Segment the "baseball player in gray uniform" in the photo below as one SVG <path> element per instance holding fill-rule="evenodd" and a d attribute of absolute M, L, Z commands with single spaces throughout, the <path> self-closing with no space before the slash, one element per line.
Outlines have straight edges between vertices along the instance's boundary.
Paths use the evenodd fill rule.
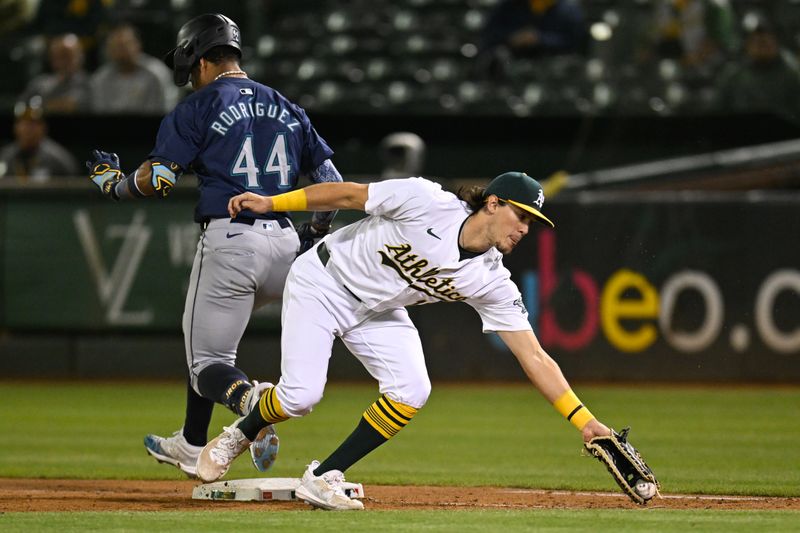
<path fill-rule="evenodd" d="M 282 374 L 279 383 L 261 395 L 258 408 L 208 443 L 198 456 L 197 476 L 206 481 L 218 480 L 264 426 L 307 414 L 322 397 L 333 340 L 338 336 L 378 382 L 381 396 L 367 408 L 354 431 L 325 461 L 311 461 L 296 492 L 298 498 L 323 509 L 362 509 L 363 503 L 349 498 L 342 489 L 343 471 L 399 432 L 426 402 L 431 389 L 419 335 L 404 307 L 439 302 L 466 302 L 479 313 L 485 332 L 496 332 L 515 355 L 529 379 L 547 400 L 582 432 L 584 441 L 611 433 L 576 397 L 555 361 L 543 350 L 532 330 L 519 292 L 501 258 L 513 250 L 535 222 L 554 225 L 542 212 L 544 196 L 540 183 L 523 173 L 509 172 L 496 177 L 488 186 L 460 190 L 458 196 L 445 191 L 437 184 L 419 177 L 364 184 L 349 183 L 319 184 L 270 198 L 247 192 L 231 199 L 229 206 L 231 217 L 245 210 L 263 214 L 274 210 L 363 209 L 369 216 L 329 235 L 292 265 L 283 295 Z"/>
<path fill-rule="evenodd" d="M 195 90 L 162 120 L 155 144 L 149 158 L 133 174 L 123 176 L 117 155 L 95 150 L 87 163 L 92 173 L 90 177 L 104 195 L 116 200 L 133 200 L 148 196 L 165 198 L 182 173 L 191 168 L 198 177 L 200 195 L 194 217 L 202 229 L 192 269 L 183 318 L 188 377 L 186 413 L 183 427 L 170 437 L 148 434 L 143 441 L 147 452 L 160 462 L 173 465 L 194 478 L 196 460 L 206 440 L 214 403 L 221 403 L 240 416 L 249 413 L 262 393 L 273 385 L 253 381 L 235 364 L 239 343 L 253 310 L 280 296 L 291 262 L 326 232 L 334 212 L 318 212 L 296 232 L 287 212 L 254 213 L 245 210 L 234 217 L 228 217 L 228 199 L 248 190 L 271 196 L 296 189 L 303 175 L 315 182 L 342 181 L 330 158 L 333 152 L 318 134 L 304 111 L 272 88 L 250 79 L 240 66 L 241 46 L 239 27 L 232 20 L 220 14 L 204 14 L 190 20 L 178 31 L 177 45 L 164 59 L 173 70 L 175 84 L 183 87 L 190 79 Z M 278 439 L 270 425 L 261 431 L 251 447 L 255 467 L 263 471 L 270 467 L 277 453 Z"/>

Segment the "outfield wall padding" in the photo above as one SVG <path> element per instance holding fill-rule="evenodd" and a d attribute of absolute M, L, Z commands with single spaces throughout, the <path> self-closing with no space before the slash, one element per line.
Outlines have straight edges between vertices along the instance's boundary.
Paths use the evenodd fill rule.
<path fill-rule="evenodd" d="M 545 210 L 556 223 L 555 231 L 536 227 L 505 262 L 522 292 L 522 305 L 545 350 L 556 359 L 570 378 L 587 380 L 734 381 L 800 382 L 800 193 L 687 193 L 629 194 L 587 193 L 554 199 Z M 168 200 L 112 204 L 90 190 L 67 187 L 59 189 L 0 189 L 0 370 L 3 376 L 152 377 L 180 375 L 184 371 L 180 327 L 184 296 L 200 226 L 191 221 L 196 194 L 190 188 L 178 188 Z M 429 371 L 434 379 L 521 379 L 521 370 L 496 336 L 481 334 L 478 315 L 463 303 L 410 308 L 426 348 Z M 276 373 L 280 305 L 275 303 L 255 313 L 242 346 L 242 357 L 259 371 Z M 334 377 L 361 379 L 366 375 L 338 344 L 331 366 Z M 356 213 L 339 213 L 339 225 L 355 219 Z"/>

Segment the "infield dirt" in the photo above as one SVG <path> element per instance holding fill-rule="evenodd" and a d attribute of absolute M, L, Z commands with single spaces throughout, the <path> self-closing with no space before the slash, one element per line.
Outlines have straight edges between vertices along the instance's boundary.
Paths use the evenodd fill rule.
<path fill-rule="evenodd" d="M 277 510 L 292 510 L 311 509 L 304 502 L 245 502 L 194 500 L 190 496 L 197 482 L 190 481 L 72 480 L 1 478 L 0 483 L 0 512 L 114 511 L 255 510 L 259 508 Z M 427 509 L 561 509 L 640 508 L 620 493 L 555 491 L 490 487 L 386 486 L 377 485 L 365 485 L 365 507 L 370 510 Z M 646 508 L 691 509 L 774 510 L 800 510 L 800 498 L 741 496 L 720 496 L 664 494 L 662 499 L 653 499 Z"/>

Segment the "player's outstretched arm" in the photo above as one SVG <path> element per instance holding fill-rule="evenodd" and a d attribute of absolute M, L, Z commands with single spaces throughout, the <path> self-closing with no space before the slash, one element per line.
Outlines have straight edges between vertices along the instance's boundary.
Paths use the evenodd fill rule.
<path fill-rule="evenodd" d="M 572 391 L 558 366 L 542 348 L 532 330 L 497 332 L 500 337 L 516 356 L 528 377 L 536 387 L 554 406 L 562 415 L 581 431 L 584 443 L 584 449 L 603 463 L 622 490 L 637 504 L 644 505 L 657 494 L 660 484 L 652 471 L 642 458 L 640 453 L 627 441 L 628 427 L 619 434 L 612 431 L 594 417 Z"/>
<path fill-rule="evenodd" d="M 611 435 L 610 429 L 595 418 L 575 395 L 557 363 L 545 352 L 531 330 L 523 331 L 498 331 L 498 335 L 514 354 L 528 377 L 533 384 L 546 399 L 582 433 L 583 439 L 586 443 L 596 436 Z"/>
<path fill-rule="evenodd" d="M 339 182 L 337 183 L 319 183 L 287 193 L 267 197 L 248 192 L 235 196 L 229 200 L 228 210 L 231 217 L 236 217 L 241 211 L 246 210 L 261 214 L 274 211 L 323 211 L 343 209 L 365 210 L 368 193 L 368 185 L 351 182 Z"/>

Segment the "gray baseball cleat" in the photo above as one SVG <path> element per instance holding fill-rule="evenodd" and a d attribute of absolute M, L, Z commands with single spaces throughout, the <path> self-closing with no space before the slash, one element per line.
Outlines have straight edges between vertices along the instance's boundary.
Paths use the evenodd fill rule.
<path fill-rule="evenodd" d="M 197 478 L 196 464 L 197 460 L 203 447 L 189 444 L 184 437 L 181 429 L 173 433 L 172 437 L 165 438 L 157 435 L 149 434 L 144 439 L 144 444 L 147 452 L 152 456 L 160 463 L 170 464 L 178 468 L 191 478 Z"/>
<path fill-rule="evenodd" d="M 270 425 L 260 431 L 256 438 L 250 445 L 250 452 L 252 461 L 256 469 L 262 472 L 266 472 L 272 467 L 276 460 L 279 449 L 279 439 L 273 425 Z M 261 396 L 266 390 L 273 387 L 273 384 L 268 382 L 260 383 L 254 379 L 252 382 L 253 387 L 247 392 L 248 396 L 245 400 L 245 404 L 247 409 L 245 416 L 258 407 L 258 403 Z"/>
<path fill-rule="evenodd" d="M 301 484 L 295 491 L 296 497 L 315 507 L 330 510 L 362 510 L 364 507 L 362 502 L 348 497 L 342 488 L 342 484 L 345 480 L 343 473 L 337 470 L 328 471 L 319 476 L 315 476 L 313 472 L 319 465 L 318 461 L 314 460 L 307 468 L 301 480 Z"/>
<path fill-rule="evenodd" d="M 237 426 L 241 418 L 228 427 L 223 427 L 223 433 L 212 440 L 201 450 L 197 459 L 196 474 L 203 482 L 212 482 L 222 477 L 228 470 L 233 461 L 247 449 L 251 443 Z"/>

